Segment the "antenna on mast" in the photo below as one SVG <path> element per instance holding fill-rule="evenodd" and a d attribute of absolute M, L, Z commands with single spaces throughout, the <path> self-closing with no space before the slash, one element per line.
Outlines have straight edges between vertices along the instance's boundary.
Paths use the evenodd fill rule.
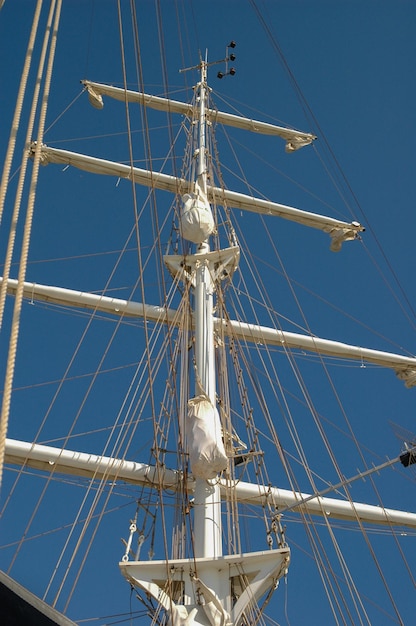
<path fill-rule="evenodd" d="M 236 56 L 232 51 L 230 54 L 229 49 L 233 50 L 236 46 L 236 43 L 233 39 L 226 48 L 226 56 L 223 62 L 225 62 L 225 72 L 218 71 L 217 76 L 220 79 L 228 75 L 234 76 L 237 70 L 233 67 L 228 68 L 228 64 L 231 60 L 232 63 L 236 58 Z"/>
<path fill-rule="evenodd" d="M 211 66 L 216 64 L 225 63 L 225 72 L 218 71 L 217 76 L 220 79 L 228 75 L 234 76 L 237 70 L 233 67 L 228 68 L 229 62 L 235 61 L 236 57 L 234 53 L 229 51 L 234 49 L 236 47 L 236 43 L 233 39 L 226 47 L 226 55 L 224 59 L 217 60 L 212 62 L 208 62 L 207 57 L 207 51 L 206 53 L 206 57 L 204 62 L 200 52 L 200 62 L 198 65 L 185 68 L 179 70 L 179 74 L 191 70 L 200 70 L 204 65 L 206 69 Z"/>

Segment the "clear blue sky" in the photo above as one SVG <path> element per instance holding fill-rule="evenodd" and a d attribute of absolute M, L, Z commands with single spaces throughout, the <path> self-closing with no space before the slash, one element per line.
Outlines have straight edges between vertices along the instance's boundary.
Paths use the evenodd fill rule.
<path fill-rule="evenodd" d="M 150 0 L 137 3 L 144 85 L 148 93 L 163 94 L 167 90 L 178 100 L 187 99 L 196 74 L 179 74 L 178 69 L 198 63 L 198 50 L 209 49 L 209 59 L 221 58 L 230 39 L 236 40 L 236 75 L 218 82 L 214 68 L 209 77 L 218 108 L 317 133 L 316 156 L 312 148 L 287 156 L 280 141 L 231 131 L 248 181 L 258 193 L 281 203 L 347 220 L 357 219 L 367 227 L 362 242 L 347 242 L 339 255 L 329 252 L 329 236 L 276 219 L 264 223 L 295 286 L 299 309 L 264 245 L 267 238 L 255 215 L 233 213 L 259 264 L 273 304 L 289 330 L 304 327 L 303 310 L 315 335 L 406 354 L 415 354 L 414 235 L 416 228 L 415 193 L 416 4 L 410 1 L 341 0 L 185 2 L 161 1 L 159 13 Z M 51 166 L 42 171 L 27 280 L 92 291 L 102 291 L 116 256 L 81 257 L 122 248 L 132 223 L 122 184 L 116 188 L 115 181 Z M 80 78 L 117 84 L 122 83 L 116 3 L 111 1 L 64 0 L 47 126 L 46 144 L 116 160 L 128 160 L 126 137 L 118 135 L 125 127 L 122 105 L 107 103 L 103 112 L 94 111 L 83 96 L 60 117 L 81 90 Z M 330 370 L 349 420 L 372 465 L 397 455 L 401 446 L 390 425 L 390 420 L 415 433 L 415 390 L 407 390 L 392 372 L 343 364 Z M 15 387 L 60 379 L 79 338 L 84 320 L 26 305 Z M 72 619 L 129 612 L 129 593 L 116 568 L 132 509 L 105 518 L 106 534 L 88 572 L 92 577 L 70 607 Z M 284 586 L 277 591 L 268 614 L 279 624 L 331 624 L 331 618 L 305 537 L 295 516 L 286 521 L 293 560 L 288 578 L 286 615 Z M 0 155 L 4 153 L 32 17 L 34 1 L 7 0 L 0 14 Z M 395 621 L 365 544 L 357 533 L 338 533 L 355 581 L 362 586 L 372 625 L 390 626 Z M 314 363 L 304 362 L 303 373 L 311 378 L 313 400 L 328 426 L 329 436 L 344 475 L 353 476 L 363 465 L 345 433 L 345 420 L 325 381 L 319 380 Z M 415 591 L 395 546 L 386 536 L 370 536 L 405 624 L 411 624 Z M 10 426 L 10 437 L 32 439 L 57 387 L 48 385 L 16 392 Z M 377 478 L 377 486 L 386 507 L 416 511 L 414 476 L 388 470 Z M 115 378 L 104 384 L 79 426 L 79 432 L 111 423 L 120 401 Z M 14 542 L 27 523 L 28 511 L 42 489 L 38 482 L 17 492 L 21 514 L 12 508 L 2 524 L 5 541 Z M 75 394 L 83 394 L 74 383 L 66 386 L 41 439 L 60 437 L 76 412 Z M 91 342 L 72 375 L 93 371 L 97 364 L 100 340 L 109 335 L 113 326 L 104 323 L 93 328 Z M 19 557 L 11 574 L 39 594 L 47 565 L 29 566 Z M 122 329 L 121 347 L 112 349 L 114 364 L 120 366 L 138 359 L 128 328 Z M 61 499 L 54 485 L 48 525 L 59 526 L 70 503 Z M 322 476 L 329 465 L 322 446 L 308 451 L 313 471 Z M 306 445 L 316 440 L 313 429 L 300 407 L 293 412 Z M 223 172 L 226 187 L 245 191 L 236 163 Z M 55 533 L 38 548 L 38 541 L 29 542 L 38 564 L 55 545 Z M 353 498 L 378 502 L 368 483 L 358 483 L 352 490 Z M 154 157 L 162 159 L 166 153 L 166 131 L 160 130 L 151 146 Z M 414 533 L 401 538 L 401 548 L 413 566 L 416 551 Z M 132 282 L 127 261 L 114 285 L 121 288 Z M 230 150 L 221 132 L 218 137 L 221 159 L 227 167 Z M 319 156 L 331 168 L 329 173 L 341 191 L 341 198 L 323 170 Z M 0 550 L 0 567 L 7 568 L 11 549 Z M 274 482 L 289 487 L 280 467 L 273 475 Z M 5 250 L 7 215 L 0 231 L 0 250 Z M 164 126 L 167 117 L 151 114 L 151 124 Z M 151 225 L 143 234 L 143 246 L 153 243 Z M 135 146 L 137 162 L 144 157 L 141 139 Z M 44 531 L 38 517 L 29 535 Z M 136 442 L 137 460 L 149 460 Z M 132 52 L 131 33 L 127 31 L 127 56 Z M 129 80 L 134 86 L 133 64 L 128 64 Z M 170 205 L 162 200 L 159 206 L 162 216 Z M 86 437 L 83 450 L 97 443 Z M 289 375 L 281 374 L 285 385 L 290 386 Z M 3 355 L 7 344 L 2 336 L 0 346 Z M 10 212 L 14 193 L 10 193 L 7 206 Z M 301 489 L 311 489 L 302 476 Z M 129 2 L 121 2 L 127 18 Z M 71 261 L 45 261 L 70 257 Z M 141 129 L 138 116 L 134 130 Z"/>

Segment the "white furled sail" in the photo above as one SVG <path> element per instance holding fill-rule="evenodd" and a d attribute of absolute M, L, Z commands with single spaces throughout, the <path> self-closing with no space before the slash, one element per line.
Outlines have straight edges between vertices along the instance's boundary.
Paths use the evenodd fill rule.
<path fill-rule="evenodd" d="M 339 115 L 325 119 L 325 134 L 335 145 L 297 128 L 320 128 L 290 71 L 294 95 L 286 94 L 285 59 L 267 58 L 267 46 L 277 44 L 272 23 L 265 22 L 257 2 L 239 2 L 238 34 L 248 32 L 241 70 L 233 68 L 235 41 L 226 46 L 225 59 L 192 58 L 198 34 L 216 33 L 215 3 L 193 3 L 192 24 L 184 3 L 101 3 L 89 20 L 83 3 L 66 3 L 58 35 L 61 1 L 37 2 L 3 170 L 0 208 L 1 234 L 0 322 L 4 373 L 1 452 L 5 461 L 0 519 L 0 567 L 55 610 L 78 623 L 177 626 L 263 626 L 267 623 L 304 624 L 314 616 L 319 624 L 410 624 L 414 615 L 408 601 L 415 586 L 412 564 L 416 554 L 416 512 L 412 502 L 412 466 L 416 464 L 416 435 L 398 431 L 411 423 L 416 383 L 414 312 L 399 283 L 398 259 L 388 267 L 375 236 L 390 204 L 382 184 L 372 185 L 376 135 L 356 157 L 354 176 L 363 186 L 355 196 L 333 153 L 354 151 L 363 132 L 334 88 Z M 78 79 L 84 32 L 88 31 L 88 73 L 116 86 Z M 405 200 L 389 223 L 392 233 L 409 220 Z M 313 89 L 325 74 L 311 64 L 307 76 Z M 289 127 L 256 120 L 261 107 L 267 120 L 290 119 Z M 372 193 L 364 215 L 358 200 L 364 190 Z M 10 94 L 16 75 L 3 63 Z M 0 44 L 14 38 L 0 22 Z M 270 11 L 291 25 L 290 10 Z M 214 65 L 219 79 L 216 90 L 207 77 Z M 38 21 L 45 31 L 43 44 L 34 35 Z M 387 159 L 393 132 L 382 136 Z M 221 4 L 221 17 L 231 15 L 227 2 Z M 257 20 L 239 20 L 248 8 Z"/>
<path fill-rule="evenodd" d="M 190 463 L 192 474 L 196 477 L 206 479 L 213 479 L 221 472 L 226 469 L 228 461 L 222 441 L 222 433 L 220 420 L 218 412 L 210 400 L 206 395 L 202 394 L 189 400 L 188 405 L 188 414 L 186 422 L 186 430 L 189 449 Z"/>
<path fill-rule="evenodd" d="M 231 208 L 250 211 L 261 214 L 280 217 L 307 226 L 319 229 L 329 234 L 331 238 L 331 251 L 340 251 L 343 242 L 356 239 L 365 228 L 357 222 L 348 223 L 332 218 L 311 213 L 300 209 L 220 188 L 207 185 L 207 197 L 209 202 L 224 203 Z M 74 166 L 82 170 L 98 174 L 116 176 L 130 180 L 142 185 L 176 193 L 196 194 L 194 183 L 164 173 L 145 170 L 138 168 L 64 150 L 42 146 L 41 151 L 42 164 L 54 163 Z"/>
<path fill-rule="evenodd" d="M 182 236 L 187 240 L 194 243 L 199 244 L 206 240 L 214 231 L 215 225 L 210 205 L 207 198 L 200 188 L 196 186 L 195 192 L 185 194 L 182 198 L 183 205 L 181 212 L 181 220 L 180 220 Z"/>
<path fill-rule="evenodd" d="M 169 99 L 123 89 L 95 82 L 84 80 L 82 82 L 87 90 L 91 104 L 96 108 L 101 109 L 104 105 L 102 97 L 104 95 L 125 102 L 135 102 L 153 109 L 177 113 L 187 116 L 192 116 L 194 112 L 192 105 Z M 211 109 L 207 109 L 206 113 L 207 119 L 212 123 L 216 122 L 257 133 L 282 137 L 286 142 L 286 152 L 290 153 L 310 144 L 316 139 L 315 135 L 292 129 L 280 127 L 275 125 Z"/>

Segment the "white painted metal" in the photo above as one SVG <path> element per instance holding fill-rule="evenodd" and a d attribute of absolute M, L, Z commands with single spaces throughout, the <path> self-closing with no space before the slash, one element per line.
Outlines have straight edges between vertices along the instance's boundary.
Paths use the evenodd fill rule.
<path fill-rule="evenodd" d="M 195 309 L 194 313 L 195 327 L 195 341 L 196 375 L 195 395 L 206 394 L 211 401 L 212 405 L 216 406 L 216 386 L 213 319 L 213 303 L 214 285 L 211 274 L 209 261 L 204 258 L 204 253 L 211 252 L 207 241 L 199 246 L 196 256 L 201 255 L 201 260 L 196 264 L 195 281 Z M 195 486 L 194 519 L 194 539 L 195 553 L 197 557 L 217 558 L 222 555 L 221 498 L 217 481 L 208 481 L 197 478 Z M 206 103 L 207 95 L 206 72 L 206 62 L 201 62 L 201 78 L 196 95 L 199 102 L 199 138 L 197 156 L 197 184 L 205 196 L 207 187 L 206 138 Z M 214 579 L 205 582 L 212 589 L 216 589 L 218 582 Z"/>
<path fill-rule="evenodd" d="M 364 229 L 358 222 L 347 223 L 336 219 L 311 213 L 300 209 L 220 188 L 207 185 L 207 196 L 209 201 L 219 204 L 225 204 L 231 208 L 235 208 L 272 216 L 276 216 L 311 227 L 322 230 L 330 235 L 332 239 L 331 248 L 336 251 L 340 249 L 342 242 L 357 238 Z M 166 174 L 142 169 L 68 151 L 42 146 L 41 153 L 44 165 L 51 163 L 70 165 L 89 172 L 104 175 L 111 175 L 130 180 L 133 179 L 135 183 L 174 193 L 183 193 L 195 192 L 194 183 Z"/>
<path fill-rule="evenodd" d="M 396 372 L 397 376 L 404 381 L 407 387 L 413 387 L 416 383 L 416 358 L 344 343 L 317 337 L 313 337 L 233 320 L 225 320 L 213 318 L 214 330 L 224 330 L 225 334 L 252 343 L 281 346 L 290 349 L 297 348 L 332 357 L 351 359 L 392 369 Z M 53 303 L 132 317 L 146 318 L 157 323 L 162 322 L 180 326 L 181 322 L 175 310 L 156 306 L 51 286 L 26 282 L 24 286 L 24 297 L 30 300 L 39 300 Z M 13 279 L 8 279 L 8 293 L 15 294 L 17 286 L 17 281 Z"/>
<path fill-rule="evenodd" d="M 195 290 L 195 329 L 196 383 L 195 394 L 205 393 L 210 399 L 212 404 L 216 406 L 216 387 L 213 318 L 213 292 L 214 288 L 211 276 L 209 264 L 203 258 L 196 269 Z M 195 552 L 198 557 L 217 557 L 222 555 L 221 524 L 221 502 L 219 490 L 216 480 L 208 482 L 202 479 L 196 479 L 194 515 Z"/>
<path fill-rule="evenodd" d="M 121 101 L 135 102 L 154 109 L 166 111 L 192 117 L 192 105 L 170 99 L 122 89 L 86 80 L 82 81 L 89 93 L 91 102 L 98 108 L 103 108 L 102 94 Z M 281 127 L 271 124 L 207 108 L 207 118 L 212 122 L 216 122 L 246 130 L 263 134 L 279 136 L 287 142 L 286 150 L 290 152 L 313 142 L 317 138 L 312 134 Z"/>
<path fill-rule="evenodd" d="M 244 612 L 249 605 L 256 607 L 256 601 L 284 575 L 288 567 L 290 559 L 290 548 L 283 548 L 268 551 L 229 555 L 217 559 L 207 558 L 197 560 L 197 577 L 188 559 L 170 560 L 167 565 L 166 561 L 126 562 L 120 563 L 120 567 L 126 578 L 135 584 L 139 583 L 141 587 L 158 600 L 173 617 L 173 624 L 198 624 L 209 626 L 218 624 L 222 626 L 241 625 Z M 182 584 L 186 607 L 180 607 L 175 600 L 168 596 L 160 584 L 166 577 L 167 568 L 169 572 L 167 588 Z M 209 621 L 203 605 L 195 602 L 197 590 L 202 593 L 206 602 L 210 601 L 214 607 L 213 613 L 217 616 L 218 621 Z M 218 591 L 214 592 L 206 586 L 205 581 L 209 578 L 215 580 Z M 176 616 L 183 616 L 184 621 L 174 622 Z M 251 582 L 246 588 L 243 580 Z"/>
<path fill-rule="evenodd" d="M 128 562 L 128 552 L 120 566 L 126 578 L 154 597 L 168 612 L 172 625 L 219 626 L 239 626 L 248 605 L 261 597 L 287 571 L 291 552 L 285 547 L 267 552 L 222 556 L 221 500 L 232 490 L 239 502 L 262 504 L 268 502 L 276 509 L 289 508 L 339 519 L 370 521 L 385 524 L 398 523 L 416 527 L 416 514 L 392 511 L 355 503 L 238 482 L 233 486 L 218 477 L 212 480 L 197 478 L 188 482 L 189 491 L 193 493 L 193 537 L 194 553 L 190 558 L 149 562 Z M 156 173 L 64 151 L 42 147 L 43 162 L 67 163 L 91 172 L 128 178 L 143 185 L 183 194 L 202 192 L 208 209 L 207 201 L 256 212 L 280 216 L 328 232 L 332 239 L 331 249 L 339 250 L 343 241 L 356 238 L 363 229 L 357 222 L 349 224 L 275 203 L 212 187 L 207 185 L 206 122 L 210 118 L 244 128 L 251 128 L 253 121 L 215 113 L 208 109 L 207 64 L 206 60 L 200 63 L 201 79 L 197 87 L 198 119 L 197 176 L 195 181 L 187 182 L 165 174 Z M 216 403 L 216 382 L 214 344 L 214 334 L 217 324 L 223 325 L 233 335 L 263 343 L 267 335 L 277 345 L 286 345 L 290 334 L 295 347 L 304 347 L 305 339 L 319 352 L 332 349 L 337 342 L 320 341 L 321 351 L 317 346 L 317 340 L 250 325 L 214 319 L 215 263 L 210 256 L 209 241 L 205 232 L 201 238 L 191 239 L 196 242 L 203 241 L 193 256 L 193 282 L 195 298 L 193 325 L 195 332 L 195 395 L 206 394 L 214 407 Z M 21 462 L 42 469 L 48 468 L 104 480 L 124 479 L 151 487 L 162 484 L 176 490 L 182 481 L 182 473 L 111 458 L 98 457 L 40 446 L 7 441 L 6 462 L 16 463 Z M 179 324 L 175 313 L 161 308 L 72 292 L 68 290 L 49 290 L 33 285 L 31 296 L 41 292 L 44 299 L 56 302 L 60 298 L 69 303 L 119 314 L 131 314 L 140 317 L 146 312 L 148 319 Z M 290 152 L 315 139 L 296 132 L 285 136 L 280 133 L 287 141 L 287 148 Z M 179 103 L 162 103 L 161 99 L 153 99 L 154 108 L 179 109 Z M 99 87 L 90 83 L 86 86 L 99 104 L 100 98 Z M 139 94 L 142 104 L 153 106 L 146 95 Z M 239 591 L 232 590 L 233 580 L 238 578 Z M 271 132 L 264 124 L 258 132 Z M 415 377 L 414 370 L 409 375 L 406 367 L 406 377 Z M 359 358 L 364 358 L 360 349 Z"/>
<path fill-rule="evenodd" d="M 225 334 L 229 334 L 244 340 L 266 345 L 274 345 L 290 348 L 296 348 L 305 349 L 323 355 L 340 358 L 354 359 L 362 362 L 366 362 L 393 369 L 400 379 L 404 380 L 407 387 L 413 387 L 416 383 L 416 358 L 396 354 L 348 344 L 342 342 L 325 339 L 313 336 L 308 336 L 267 327 L 232 320 L 225 322 L 224 320 L 214 319 L 214 328 L 225 324 L 226 328 Z"/>
<path fill-rule="evenodd" d="M 5 462 L 20 466 L 26 465 L 47 472 L 54 471 L 59 474 L 66 474 L 113 482 L 117 480 L 148 487 L 156 487 L 161 483 L 164 488 L 175 491 L 183 488 L 183 473 L 165 467 L 161 473 L 153 466 L 142 463 L 68 450 L 64 450 L 54 447 L 9 439 L 7 439 Z M 395 525 L 416 528 L 416 513 L 383 508 L 377 506 L 326 497 L 315 497 L 311 499 L 309 494 L 263 485 L 258 486 L 240 481 L 233 486 L 236 500 L 241 503 L 262 506 L 267 501 L 273 502 L 277 509 L 298 508 L 313 515 L 323 516 L 350 521 L 360 520 L 364 522 L 385 525 Z M 230 488 L 224 481 L 220 481 L 221 497 L 224 501 L 230 492 Z M 191 477 L 186 486 L 190 493 L 194 492 L 195 482 Z M 301 507 L 296 505 L 302 502 Z"/>

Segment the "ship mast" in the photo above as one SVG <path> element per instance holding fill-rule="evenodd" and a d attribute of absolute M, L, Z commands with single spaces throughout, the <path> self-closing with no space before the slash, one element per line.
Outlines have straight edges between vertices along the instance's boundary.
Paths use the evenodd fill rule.
<path fill-rule="evenodd" d="M 202 392 L 206 394 L 214 407 L 216 402 L 216 379 L 214 349 L 213 320 L 213 301 L 215 286 L 213 280 L 213 269 L 209 260 L 205 254 L 211 252 L 208 237 L 198 246 L 196 266 L 195 279 L 195 340 L 196 374 L 195 395 L 197 396 Z M 221 524 L 221 501 L 218 481 L 214 479 L 211 483 L 197 477 L 196 482 L 194 505 L 194 543 L 196 556 L 203 557 L 217 557 L 222 555 Z M 199 143 L 197 153 L 198 164 L 196 185 L 206 198 L 207 184 L 206 123 L 206 113 L 208 89 L 207 84 L 207 59 L 201 63 L 201 77 L 198 86 L 197 101 L 199 101 Z"/>
<path fill-rule="evenodd" d="M 52 463 L 61 472 L 111 480 L 116 477 L 153 489 L 186 490 L 192 508 L 191 539 L 185 542 L 191 549 L 174 559 L 165 554 L 163 560 L 130 560 L 133 535 L 138 531 L 135 522 L 130 525 L 130 537 L 120 567 L 124 576 L 148 597 L 152 597 L 165 612 L 169 626 L 245 626 L 254 622 L 252 615 L 259 616 L 264 608 L 257 603 L 265 595 L 267 599 L 289 567 L 290 552 L 279 529 L 279 547 L 258 552 L 223 554 L 221 511 L 221 499 L 226 502 L 231 491 L 236 502 L 270 506 L 280 512 L 295 509 L 336 518 L 416 527 L 416 515 L 323 497 L 326 492 L 311 495 L 293 492 L 266 485 L 256 485 L 232 480 L 223 443 L 232 434 L 223 432 L 217 408 L 217 387 L 214 331 L 223 330 L 225 337 L 312 350 L 320 353 L 364 360 L 391 368 L 410 386 L 416 385 L 416 359 L 264 327 L 214 316 L 214 301 L 222 280 L 230 278 L 238 265 L 239 246 L 211 250 L 210 239 L 216 228 L 211 203 L 282 217 L 327 232 L 332 240 L 331 249 L 337 252 L 343 242 L 357 238 L 364 228 L 357 222 L 348 223 L 216 187 L 208 175 L 210 160 L 207 137 L 210 124 L 221 123 L 248 130 L 280 136 L 286 143 L 286 151 L 291 152 L 311 143 L 314 135 L 271 125 L 210 109 L 207 76 L 209 64 L 206 56 L 195 68 L 201 73 L 192 105 L 84 81 L 91 103 L 102 109 L 102 95 L 192 117 L 193 162 L 191 177 L 184 179 L 158 172 L 144 170 L 41 145 L 42 162 L 65 163 L 90 172 L 128 178 L 139 184 L 175 193 L 181 188 L 183 194 L 180 221 L 181 236 L 193 246 L 189 254 L 164 256 L 164 261 L 175 280 L 184 282 L 193 289 L 194 308 L 189 330 L 193 335 L 194 357 L 194 394 L 181 409 L 190 473 L 107 457 L 97 457 L 49 447 L 8 441 L 7 458 L 8 463 L 25 464 L 40 469 L 48 469 Z M 130 315 L 179 326 L 175 311 L 158 306 L 25 283 L 22 288 L 26 297 L 110 312 L 114 315 Z M 413 446 L 399 459 L 404 463 L 413 463 Z M 235 72 L 227 64 L 230 59 L 227 46 L 225 74 L 218 72 L 218 78 Z M 16 289 L 15 281 L 7 280 L 7 288 L 12 294 Z M 277 514 L 272 521 L 279 525 Z"/>
<path fill-rule="evenodd" d="M 289 547 L 282 545 L 276 549 L 258 552 L 223 555 L 221 513 L 221 474 L 227 470 L 229 461 L 226 455 L 223 442 L 224 436 L 217 407 L 214 334 L 214 297 L 221 280 L 230 278 L 238 265 L 239 257 L 239 246 L 211 250 L 209 240 L 216 228 L 209 199 L 207 133 L 208 99 L 207 71 L 209 64 L 206 56 L 195 69 L 200 70 L 200 80 L 195 89 L 195 104 L 192 112 L 194 145 L 194 180 L 189 181 L 182 199 L 180 226 L 183 239 L 195 245 L 195 252 L 186 255 L 186 263 L 183 255 L 166 255 L 164 261 L 174 278 L 192 284 L 194 295 L 194 397 L 189 398 L 184 433 L 191 474 L 194 481 L 193 497 L 192 554 L 183 558 L 163 561 L 129 561 L 128 550 L 120 565 L 122 572 L 127 579 L 155 598 L 171 618 L 169 624 L 176 626 L 236 626 L 251 621 L 246 616 L 265 592 L 276 587 L 277 580 L 287 572 L 290 556 Z"/>

